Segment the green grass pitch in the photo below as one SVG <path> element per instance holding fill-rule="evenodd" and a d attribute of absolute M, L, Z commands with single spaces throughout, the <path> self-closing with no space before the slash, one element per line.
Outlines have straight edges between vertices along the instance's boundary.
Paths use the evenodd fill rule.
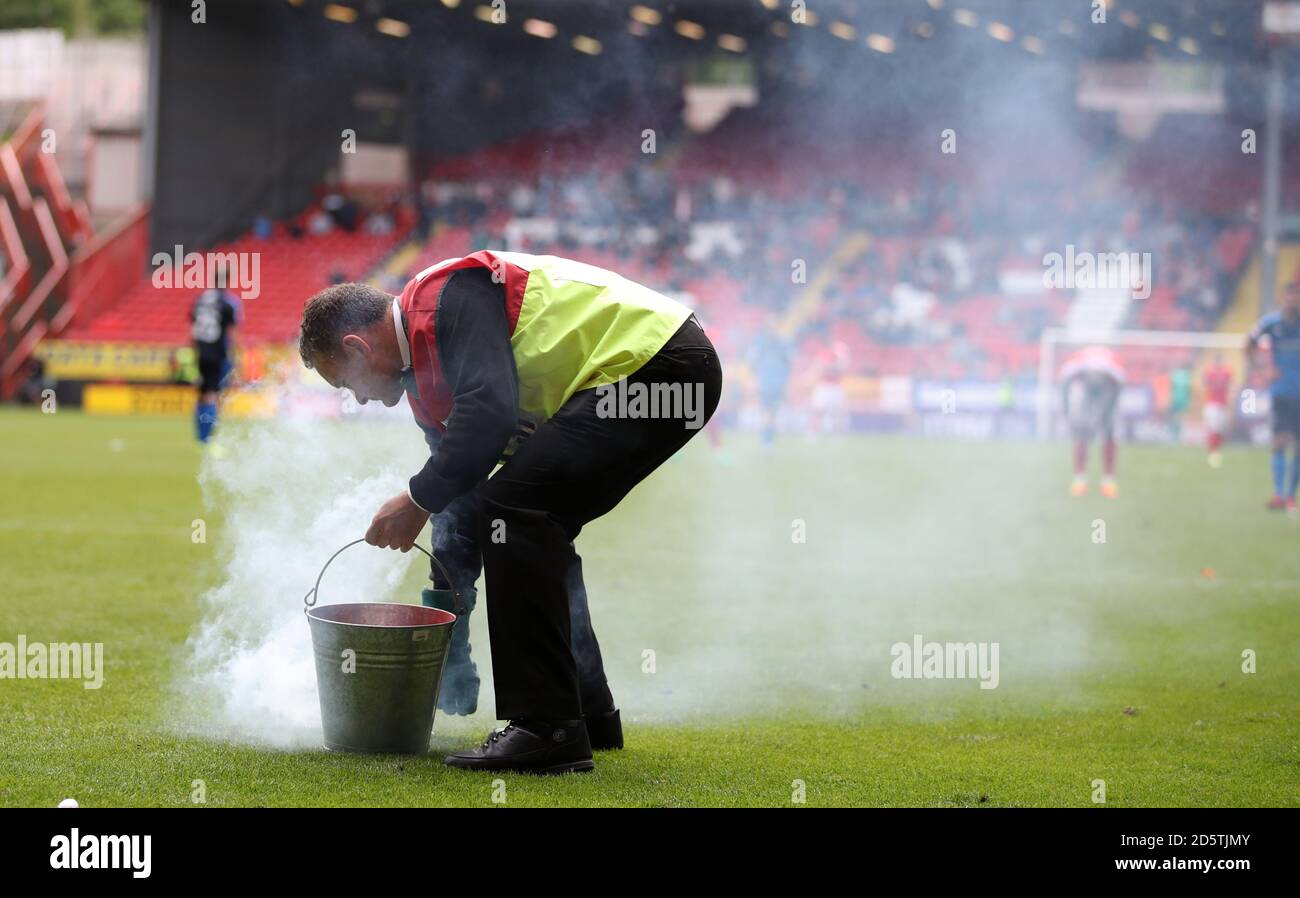
<path fill-rule="evenodd" d="M 427 758 L 366 757 L 228 744 L 177 730 L 187 640 L 202 614 L 199 596 L 221 576 L 221 516 L 208 511 L 209 541 L 191 542 L 191 520 L 203 513 L 195 475 L 201 459 L 185 420 L 0 412 L 0 640 L 104 642 L 106 679 L 99 691 L 68 680 L 0 680 L 0 805 L 52 806 L 70 796 L 84 805 L 194 805 L 194 781 L 202 780 L 207 805 L 536 805 L 798 805 L 800 783 L 806 805 L 1094 805 L 1095 781 L 1104 780 L 1106 806 L 1296 806 L 1300 797 L 1300 523 L 1266 512 L 1267 462 L 1264 452 L 1232 448 L 1216 472 L 1195 449 L 1121 447 L 1119 500 L 1070 498 L 1064 445 L 965 443 L 892 438 L 784 439 L 767 455 L 748 437 L 727 435 L 724 459 L 699 438 L 580 537 L 595 622 L 627 731 L 628 749 L 598 756 L 595 774 L 563 778 L 495 777 L 446 770 L 437 753 L 473 743 L 492 725 L 490 690 L 474 719 L 438 719 Z M 920 633 L 926 639 L 999 643 L 1000 684 L 983 691 L 972 681 L 894 679 L 889 648 Z M 471 630 L 481 659 L 488 646 L 481 606 Z M 418 595 L 419 565 L 410 564 L 408 601 Z M 1247 651 L 1255 653 L 1255 673 L 1241 669 Z"/>

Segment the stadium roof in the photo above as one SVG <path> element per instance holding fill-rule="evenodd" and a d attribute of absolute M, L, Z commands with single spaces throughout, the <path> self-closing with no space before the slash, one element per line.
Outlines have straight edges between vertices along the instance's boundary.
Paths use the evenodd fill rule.
<path fill-rule="evenodd" d="M 1239 62 L 1262 58 L 1267 45 L 1261 35 L 1262 0 L 1105 0 L 1105 22 L 1098 22 L 1090 1 L 1065 3 L 1051 0 L 815 0 L 799 6 L 787 0 L 510 0 L 500 6 L 506 21 L 492 22 L 492 0 L 257 0 L 268 3 L 285 3 L 348 24 L 402 37 L 430 27 L 442 30 L 454 27 L 498 28 L 503 41 L 562 40 L 593 53 L 630 35 L 644 39 L 741 53 L 769 40 L 826 40 L 861 44 L 865 52 L 902 53 L 914 45 L 948 46 L 980 41 L 1000 43 L 1026 53 L 1081 59 L 1205 59 Z"/>

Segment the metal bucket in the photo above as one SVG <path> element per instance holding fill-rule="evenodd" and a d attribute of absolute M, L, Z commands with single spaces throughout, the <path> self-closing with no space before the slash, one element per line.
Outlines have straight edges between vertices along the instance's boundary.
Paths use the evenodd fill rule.
<path fill-rule="evenodd" d="M 330 563 L 344 550 L 365 540 L 357 540 L 341 548 L 326 562 L 312 590 L 304 597 L 313 644 L 325 746 L 328 750 L 388 754 L 422 754 L 428 750 L 445 660 L 457 615 L 439 609 L 396 603 L 351 603 L 314 607 L 321 580 Z M 440 562 L 420 546 L 416 546 L 443 572 L 444 582 L 451 582 Z M 455 593 L 455 608 L 462 609 L 460 592 Z"/>

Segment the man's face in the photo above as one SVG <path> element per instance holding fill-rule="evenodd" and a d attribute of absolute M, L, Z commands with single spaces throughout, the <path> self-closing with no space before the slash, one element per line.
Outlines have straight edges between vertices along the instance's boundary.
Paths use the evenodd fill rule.
<path fill-rule="evenodd" d="M 338 389 L 348 389 L 353 393 L 359 403 L 363 405 L 370 401 L 379 401 L 389 408 L 397 405 L 404 393 L 399 372 L 386 372 L 378 362 L 374 354 L 365 347 L 359 347 L 345 343 L 340 352 L 331 357 L 315 360 L 314 367 L 326 382 Z"/>

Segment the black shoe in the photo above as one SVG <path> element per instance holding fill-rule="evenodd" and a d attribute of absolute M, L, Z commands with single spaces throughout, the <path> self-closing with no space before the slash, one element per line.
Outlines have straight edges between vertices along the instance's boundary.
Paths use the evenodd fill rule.
<path fill-rule="evenodd" d="M 622 749 L 624 745 L 619 709 L 604 712 L 596 712 L 584 715 L 591 748 L 595 751 Z"/>
<path fill-rule="evenodd" d="M 443 761 L 449 766 L 462 769 L 484 771 L 513 771 L 540 774 L 555 774 L 588 772 L 594 769 L 590 744 L 583 720 L 561 721 L 527 721 L 510 722 L 504 729 L 492 732 L 478 748 L 449 755 Z"/>

